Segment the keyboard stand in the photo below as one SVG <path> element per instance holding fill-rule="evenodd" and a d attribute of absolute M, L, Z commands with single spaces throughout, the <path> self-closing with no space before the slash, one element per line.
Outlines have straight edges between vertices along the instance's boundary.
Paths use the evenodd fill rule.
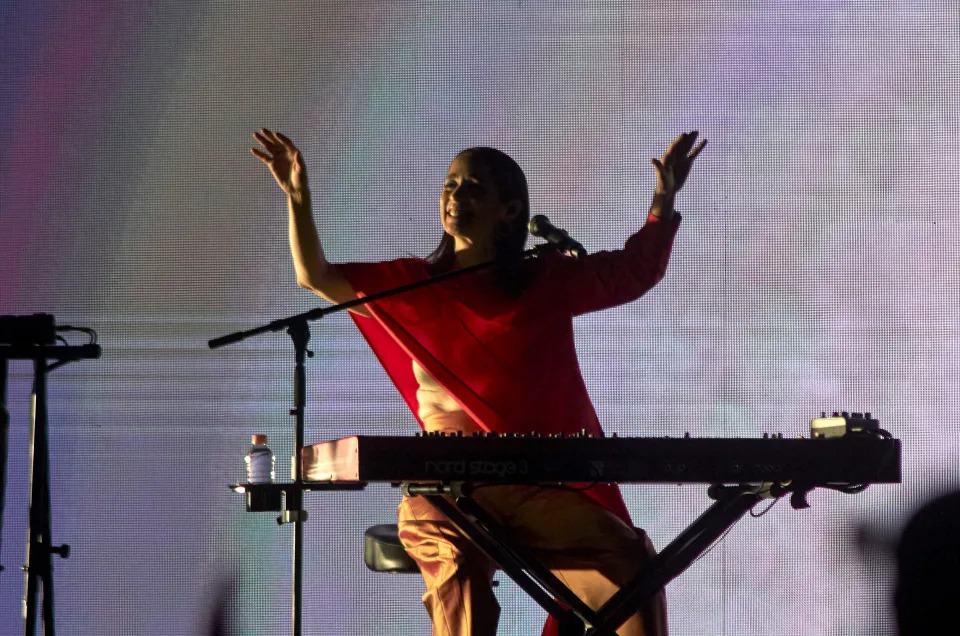
<path fill-rule="evenodd" d="M 789 488 L 779 485 L 711 485 L 707 492 L 713 503 L 666 547 L 652 558 L 639 572 L 598 610 L 591 609 L 526 549 L 513 543 L 507 531 L 472 497 L 473 485 L 469 482 L 404 482 L 400 484 L 404 496 L 422 496 L 448 519 L 539 605 L 559 622 L 559 636 L 614 636 L 617 629 L 706 551 L 748 511 L 761 500 L 779 498 L 790 492 L 793 508 L 807 508 L 805 497 L 815 486 L 794 483 Z M 320 482 L 254 484 L 231 484 L 230 489 L 247 494 L 247 512 L 280 511 L 277 523 L 284 524 L 290 500 L 298 502 L 304 491 L 358 491 L 366 488 L 368 481 L 326 481 Z"/>
<path fill-rule="evenodd" d="M 711 486 L 707 493 L 716 501 L 667 546 L 647 563 L 635 577 L 598 610 L 592 610 L 527 551 L 511 542 L 505 529 L 471 497 L 472 487 L 468 482 L 455 482 L 448 484 L 403 483 L 403 493 L 408 496 L 421 495 L 444 515 L 536 602 L 559 621 L 561 636 L 614 636 L 616 629 L 691 564 L 762 498 L 783 495 L 762 490 L 756 486 Z"/>

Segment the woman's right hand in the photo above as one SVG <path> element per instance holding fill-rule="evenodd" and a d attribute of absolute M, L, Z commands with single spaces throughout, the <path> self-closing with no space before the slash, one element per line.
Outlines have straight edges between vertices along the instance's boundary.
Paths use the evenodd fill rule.
<path fill-rule="evenodd" d="M 697 130 L 679 134 L 660 160 L 655 158 L 651 159 L 657 174 L 657 181 L 656 194 L 670 196 L 674 196 L 683 186 L 695 159 L 707 144 L 708 140 L 704 139 L 694 147 L 698 136 Z"/>
<path fill-rule="evenodd" d="M 251 153 L 263 162 L 270 170 L 277 182 L 286 194 L 295 199 L 301 199 L 307 191 L 307 174 L 302 154 L 289 138 L 280 133 L 264 128 L 252 135 L 264 148 L 255 147 L 250 148 Z"/>

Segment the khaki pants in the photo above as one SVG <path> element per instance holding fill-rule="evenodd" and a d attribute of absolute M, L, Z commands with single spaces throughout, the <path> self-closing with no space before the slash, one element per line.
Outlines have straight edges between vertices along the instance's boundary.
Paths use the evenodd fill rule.
<path fill-rule="evenodd" d="M 476 489 L 473 498 L 507 529 L 513 539 L 528 549 L 591 608 L 598 608 L 629 580 L 655 552 L 644 531 L 631 527 L 584 494 L 571 489 L 530 486 L 484 486 Z M 400 541 L 420 567 L 426 586 L 423 602 L 432 618 L 434 636 L 493 636 L 496 632 L 500 609 L 492 591 L 491 581 L 496 566 L 484 555 L 439 512 L 422 497 L 405 497 L 398 508 Z M 664 636 L 666 632 L 665 602 L 661 593 L 649 607 L 630 618 L 617 632 L 622 636 Z"/>

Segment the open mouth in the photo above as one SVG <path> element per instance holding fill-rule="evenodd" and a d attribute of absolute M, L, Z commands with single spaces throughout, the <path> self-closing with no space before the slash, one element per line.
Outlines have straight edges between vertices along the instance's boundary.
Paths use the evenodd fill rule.
<path fill-rule="evenodd" d="M 471 217 L 471 212 L 466 209 L 458 207 L 452 207 L 447 209 L 447 216 L 451 218 L 458 219 L 465 219 Z"/>

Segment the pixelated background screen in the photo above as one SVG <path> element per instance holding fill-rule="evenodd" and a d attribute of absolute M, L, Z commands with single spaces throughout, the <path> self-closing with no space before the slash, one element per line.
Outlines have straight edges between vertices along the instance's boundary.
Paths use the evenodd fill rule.
<path fill-rule="evenodd" d="M 287 241 L 286 200 L 264 167 L 248 151 L 253 131 L 266 126 L 291 136 L 306 157 L 317 224 L 331 262 L 428 255 L 440 238 L 437 200 L 450 159 L 466 146 L 492 145 L 516 157 L 529 179 L 533 214 L 545 214 L 592 250 L 616 248 L 643 223 L 656 179 L 650 163 L 685 129 L 709 139 L 676 203 L 684 218 L 665 280 L 639 301 L 577 320 L 577 341 L 584 377 L 605 429 L 622 435 L 723 437 L 802 436 L 820 411 L 869 411 L 903 443 L 903 484 L 873 486 L 856 496 L 818 489 L 802 511 L 781 500 L 758 519 L 748 516 L 666 589 L 673 635 L 877 635 L 891 632 L 892 546 L 904 521 L 923 501 L 958 484 L 960 161 L 960 11 L 954 1 L 466 2 L 5 1 L 0 11 L 0 315 L 55 314 L 58 324 L 95 328 L 104 355 L 53 371 L 48 390 L 53 543 L 72 546 L 69 560 L 54 559 L 56 626 L 67 634 L 203 634 L 219 607 L 230 607 L 237 634 L 289 634 L 293 538 L 271 513 L 249 513 L 227 485 L 241 480 L 251 433 L 266 433 L 276 454 L 278 478 L 287 479 L 293 447 L 293 347 L 285 333 L 269 333 L 223 349 L 209 350 L 207 340 L 325 304 L 296 284 Z M 363 530 L 394 519 L 400 492 L 383 483 L 360 493 L 311 493 L 304 533 L 304 634 L 428 634 L 418 577 L 373 574 L 362 565 Z M 412 435 L 416 422 L 346 314 L 313 323 L 307 372 L 307 443 L 356 434 Z M 29 486 L 31 365 L 13 360 L 6 394 L 10 420 L 0 564 L 0 633 L 20 633 Z M 704 486 L 625 486 L 632 517 L 662 548 L 709 506 Z M 538 634 L 545 613 L 510 581 L 500 576 L 501 634 Z"/>

